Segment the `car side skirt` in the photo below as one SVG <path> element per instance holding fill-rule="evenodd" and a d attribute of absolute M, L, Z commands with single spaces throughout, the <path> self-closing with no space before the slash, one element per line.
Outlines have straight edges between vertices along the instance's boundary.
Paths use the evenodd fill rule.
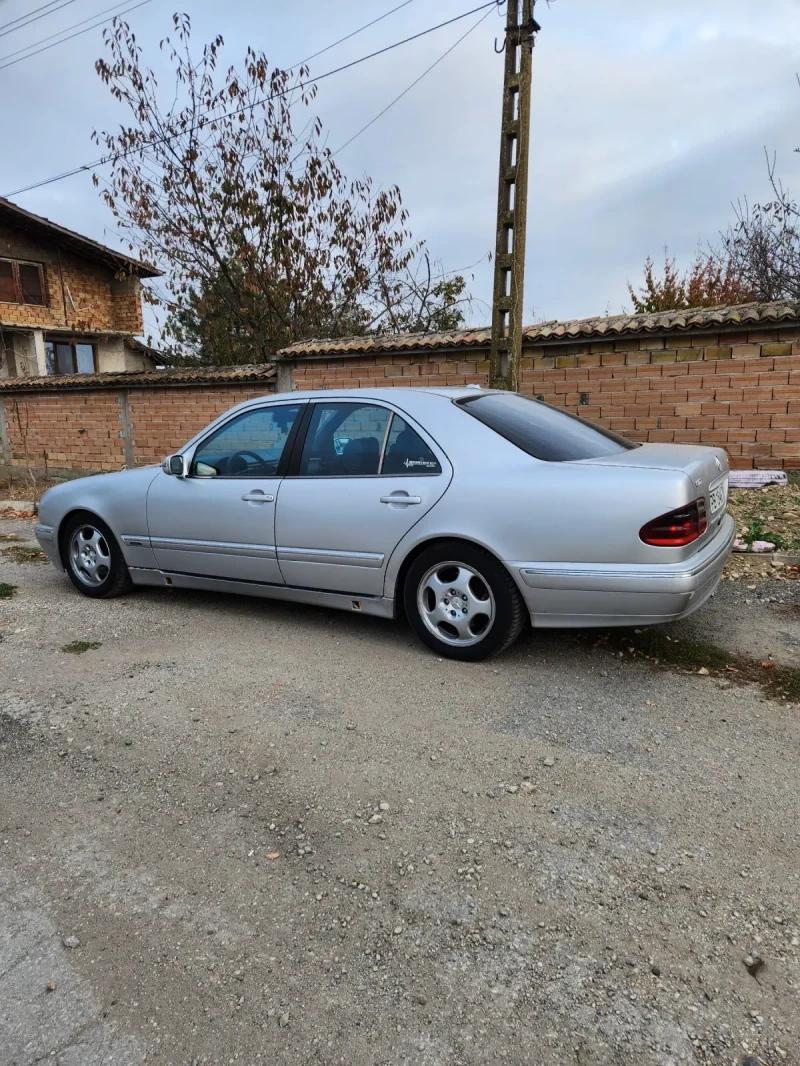
<path fill-rule="evenodd" d="M 394 599 L 353 594 L 334 593 L 313 589 L 257 583 L 173 572 L 130 567 L 129 571 L 133 584 L 160 587 L 172 587 L 214 592 L 220 592 L 301 603 L 392 619 L 396 613 Z"/>

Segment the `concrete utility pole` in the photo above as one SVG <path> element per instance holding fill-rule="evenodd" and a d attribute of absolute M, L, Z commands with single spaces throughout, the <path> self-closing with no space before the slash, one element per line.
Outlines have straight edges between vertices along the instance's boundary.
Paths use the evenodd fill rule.
<path fill-rule="evenodd" d="M 533 17 L 535 0 L 508 0 L 500 157 L 490 370 L 490 387 L 519 391 L 524 287 L 532 53 L 535 34 L 540 28 Z"/>

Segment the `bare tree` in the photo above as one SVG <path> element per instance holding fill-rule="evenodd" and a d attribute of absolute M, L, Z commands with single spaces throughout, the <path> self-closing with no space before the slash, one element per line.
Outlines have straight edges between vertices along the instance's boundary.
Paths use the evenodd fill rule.
<path fill-rule="evenodd" d="M 776 157 L 767 155 L 767 168 L 773 195 L 769 201 L 751 206 L 745 198 L 734 205 L 736 220 L 722 236 L 720 253 L 728 259 L 733 269 L 758 301 L 773 301 L 783 299 L 800 299 L 800 207 L 776 175 Z"/>

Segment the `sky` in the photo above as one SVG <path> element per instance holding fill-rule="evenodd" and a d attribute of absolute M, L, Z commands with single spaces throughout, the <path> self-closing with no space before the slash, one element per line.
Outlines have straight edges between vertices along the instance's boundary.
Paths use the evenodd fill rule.
<path fill-rule="evenodd" d="M 620 312 L 630 306 L 626 282 L 640 280 L 645 256 L 662 257 L 665 244 L 681 265 L 688 265 L 700 245 L 713 240 L 733 217 L 731 203 L 746 195 L 752 202 L 769 196 L 764 149 L 776 154 L 778 174 L 800 195 L 800 85 L 800 0 L 556 0 L 549 6 L 540 0 L 535 11 L 542 27 L 534 50 L 529 203 L 524 315 L 526 322 Z M 382 118 L 337 156 L 337 163 L 351 178 L 369 174 L 379 186 L 400 185 L 413 230 L 448 271 L 479 264 L 467 273 L 474 296 L 473 324 L 484 324 L 490 316 L 497 177 L 503 59 L 492 46 L 503 35 L 504 9 L 491 12 L 464 41 Z M 0 195 L 98 158 L 91 131 L 114 128 L 127 117 L 94 72 L 94 62 L 104 51 L 99 27 L 31 57 L 24 50 L 84 20 L 98 21 L 115 0 L 54 0 L 33 24 L 13 31 L 10 22 L 45 5 L 45 0 L 0 0 L 0 62 L 22 49 L 19 62 L 0 71 L 4 107 L 0 143 Z M 197 45 L 222 33 L 225 61 L 239 63 L 248 45 L 265 52 L 273 65 L 290 66 L 397 5 L 397 0 L 150 0 L 126 16 L 157 73 L 165 73 L 157 43 L 170 32 L 173 11 L 189 13 Z M 314 105 L 333 149 L 343 144 L 478 21 L 482 12 L 322 82 Z M 121 247 L 111 217 L 86 173 L 13 197 L 21 206 L 113 246 Z M 481 0 L 411 0 L 399 11 L 311 63 L 314 76 L 477 6 Z"/>

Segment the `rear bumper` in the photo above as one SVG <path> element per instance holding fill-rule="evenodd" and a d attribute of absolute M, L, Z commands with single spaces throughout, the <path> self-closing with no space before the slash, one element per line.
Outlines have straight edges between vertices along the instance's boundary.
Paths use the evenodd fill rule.
<path fill-rule="evenodd" d="M 714 538 L 689 560 L 668 564 L 514 563 L 511 568 L 519 575 L 519 584 L 531 615 L 532 625 L 539 627 L 597 626 L 647 624 L 670 621 L 686 616 L 699 608 L 715 591 L 732 548 L 735 535 L 735 521 L 727 514 Z"/>

